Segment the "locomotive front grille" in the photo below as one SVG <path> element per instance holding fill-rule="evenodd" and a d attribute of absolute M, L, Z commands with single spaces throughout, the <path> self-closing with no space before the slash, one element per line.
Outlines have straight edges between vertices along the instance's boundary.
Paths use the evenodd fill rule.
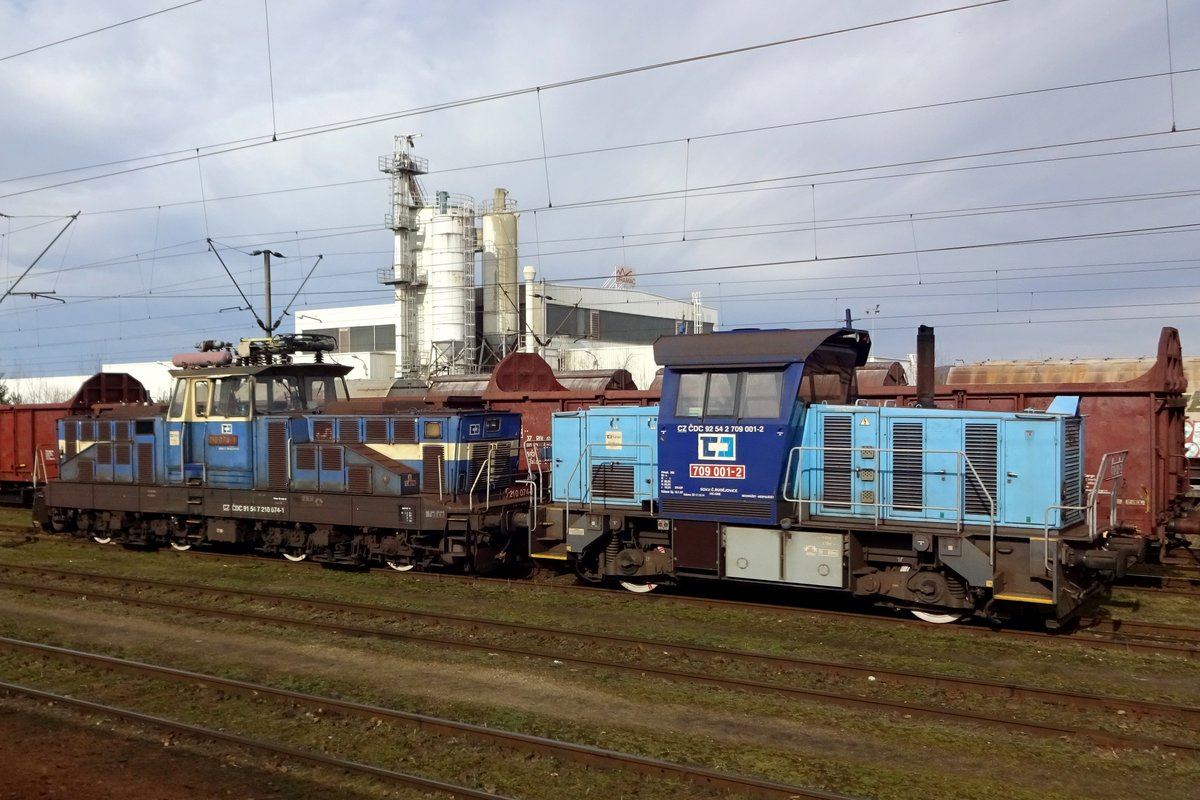
<path fill-rule="evenodd" d="M 594 497 L 602 497 L 633 500 L 635 493 L 635 478 L 633 465 L 614 463 L 602 463 L 592 465 L 591 482 L 591 492 Z"/>
<path fill-rule="evenodd" d="M 684 515 L 768 519 L 773 519 L 775 510 L 774 503 L 767 501 L 670 499 L 664 497 L 660 503 L 660 509 L 666 515 Z"/>
<path fill-rule="evenodd" d="M 893 452 L 892 496 L 894 509 L 920 511 L 924 506 L 924 467 L 923 463 L 924 427 L 923 423 L 905 423 L 897 422 L 892 426 Z"/>
<path fill-rule="evenodd" d="M 824 418 L 823 443 L 822 497 L 825 503 L 849 505 L 852 497 L 851 443 L 852 420 L 850 416 L 837 416 L 829 415 Z"/>
<path fill-rule="evenodd" d="M 968 461 L 974 468 L 974 473 L 964 465 L 965 512 L 969 513 L 989 515 L 993 513 L 988 500 L 989 495 L 993 504 L 998 500 L 998 427 L 990 424 L 966 424 L 965 429 L 965 450 Z"/>

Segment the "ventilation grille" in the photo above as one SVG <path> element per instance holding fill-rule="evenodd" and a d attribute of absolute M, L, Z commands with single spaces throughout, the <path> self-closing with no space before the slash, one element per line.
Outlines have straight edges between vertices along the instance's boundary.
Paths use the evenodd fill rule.
<path fill-rule="evenodd" d="M 98 439 L 98 427 L 96 422 L 92 421 L 85 421 L 80 423 L 80 440 L 85 441 L 96 442 Z"/>
<path fill-rule="evenodd" d="M 1062 504 L 1066 506 L 1083 506 L 1083 483 L 1080 470 L 1081 422 L 1080 418 L 1067 418 L 1065 422 L 1065 431 Z M 1063 510 L 1064 522 L 1074 522 L 1082 518 L 1083 513 L 1080 509 Z"/>
<path fill-rule="evenodd" d="M 770 501 L 665 499 L 660 502 L 661 511 L 667 515 L 719 517 L 728 518 L 745 518 L 769 520 L 774 518 L 775 510 L 774 503 Z"/>
<path fill-rule="evenodd" d="M 894 508 L 901 510 L 920 511 L 924 506 L 924 456 L 923 452 L 924 438 L 924 424 L 917 422 L 902 423 L 898 422 L 892 426 L 893 454 L 892 496 Z"/>
<path fill-rule="evenodd" d="M 115 457 L 115 464 L 121 466 L 130 466 L 132 459 L 132 445 L 128 442 L 120 442 L 114 445 Z"/>
<path fill-rule="evenodd" d="M 110 443 L 104 442 L 96 444 L 96 462 L 103 465 L 111 465 L 113 461 L 113 449 Z"/>
<path fill-rule="evenodd" d="M 73 457 L 78 451 L 78 424 L 69 422 L 63 425 L 64 432 L 64 442 L 63 455 L 66 457 Z"/>
<path fill-rule="evenodd" d="M 322 446 L 320 449 L 320 462 L 322 471 L 340 471 L 344 468 L 343 449 L 339 446 Z"/>
<path fill-rule="evenodd" d="M 150 443 L 137 443 L 137 482 L 144 484 L 150 484 L 155 482 L 154 459 L 154 446 Z"/>
<path fill-rule="evenodd" d="M 287 420 L 267 420 L 267 472 L 268 488 L 275 490 L 286 490 L 288 482 Z"/>
<path fill-rule="evenodd" d="M 967 423 L 965 427 L 965 450 L 968 461 L 975 468 L 973 473 L 964 465 L 965 512 L 969 514 L 979 514 L 990 516 L 994 513 L 990 503 L 998 503 L 998 429 L 996 425 L 974 424 Z"/>
<path fill-rule="evenodd" d="M 437 494 L 443 490 L 441 477 L 442 477 L 444 458 L 444 447 L 440 445 L 426 445 L 422 451 L 422 492 Z"/>
<path fill-rule="evenodd" d="M 95 478 L 95 462 L 89 459 L 83 459 L 78 464 L 78 480 L 82 482 L 92 482 Z"/>
<path fill-rule="evenodd" d="M 348 467 L 348 480 L 347 484 L 349 492 L 364 494 L 370 494 L 372 486 L 372 467 L 369 465 L 356 465 Z"/>
<path fill-rule="evenodd" d="M 309 444 L 304 444 L 296 446 L 295 451 L 296 470 L 302 470 L 311 471 L 316 469 L 317 453 L 317 446 Z"/>
<path fill-rule="evenodd" d="M 824 457 L 824 467 L 822 475 L 822 501 L 830 504 L 851 505 L 851 442 L 852 420 L 850 416 L 829 416 L 824 417 L 823 439 Z"/>
<path fill-rule="evenodd" d="M 604 463 L 593 465 L 591 477 L 592 496 L 597 497 L 604 497 L 633 500 L 635 493 L 635 485 L 634 466 L 629 464 Z"/>
<path fill-rule="evenodd" d="M 394 421 L 394 432 L 393 441 L 396 443 L 414 443 L 417 441 L 416 432 L 416 420 L 412 418 L 396 418 Z"/>
<path fill-rule="evenodd" d="M 130 421 L 118 421 L 113 423 L 113 437 L 115 441 L 122 442 L 131 440 L 131 425 Z"/>
<path fill-rule="evenodd" d="M 388 443 L 388 425 L 386 419 L 375 418 L 371 419 L 367 419 L 365 423 L 365 441 L 368 443 Z"/>
<path fill-rule="evenodd" d="M 338 436 L 337 441 L 344 443 L 361 443 L 362 438 L 359 418 L 342 417 L 337 419 L 338 427 Z"/>
<path fill-rule="evenodd" d="M 332 441 L 334 437 L 333 431 L 334 427 L 334 422 L 330 419 L 318 420 L 313 421 L 313 438 L 319 440 Z"/>

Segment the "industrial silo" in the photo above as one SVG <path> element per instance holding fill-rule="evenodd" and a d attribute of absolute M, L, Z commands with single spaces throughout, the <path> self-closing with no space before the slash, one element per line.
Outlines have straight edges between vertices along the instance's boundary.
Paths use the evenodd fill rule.
<path fill-rule="evenodd" d="M 424 375 L 459 374 L 469 371 L 473 363 L 474 323 L 474 299 L 475 203 L 469 197 L 437 191 L 435 204 L 420 209 L 421 248 L 417 254 L 416 265 L 425 280 L 424 301 L 420 312 L 421 346 L 420 361 Z"/>
<path fill-rule="evenodd" d="M 518 337 L 520 333 L 518 266 L 517 268 L 518 216 L 515 203 L 504 188 L 496 188 L 492 202 L 485 205 L 481 226 L 481 237 L 483 293 L 483 343 L 485 360 L 495 362 L 518 347 Z"/>

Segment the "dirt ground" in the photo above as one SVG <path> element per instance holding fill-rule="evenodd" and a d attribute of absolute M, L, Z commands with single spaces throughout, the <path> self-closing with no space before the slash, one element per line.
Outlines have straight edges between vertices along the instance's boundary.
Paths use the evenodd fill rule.
<path fill-rule="evenodd" d="M 198 800 L 202 798 L 237 798 L 241 800 L 264 800 L 298 796 L 292 789 L 281 787 L 273 776 L 164 744 L 151 738 L 128 738 L 101 727 L 80 728 L 77 723 L 29 708 L 18 708 L 20 701 L 5 700 L 0 707 L 0 800 Z"/>

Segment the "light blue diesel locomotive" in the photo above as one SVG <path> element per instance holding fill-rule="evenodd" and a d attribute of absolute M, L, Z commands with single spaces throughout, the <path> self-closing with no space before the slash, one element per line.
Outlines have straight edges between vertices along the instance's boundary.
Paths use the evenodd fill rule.
<path fill-rule="evenodd" d="M 1066 397 L 1059 413 L 1011 413 L 853 405 L 855 369 L 866 361 L 870 338 L 862 331 L 744 331 L 661 338 L 655 345 L 656 360 L 665 368 L 661 405 L 656 408 L 601 407 L 554 415 L 552 493 L 530 545 L 534 558 L 566 561 L 587 581 L 616 580 L 631 591 L 649 591 L 659 584 L 694 578 L 730 580 L 838 591 L 907 610 L 930 622 L 953 622 L 972 615 L 1005 617 L 1031 609 L 1052 620 L 1065 620 L 1105 594 L 1110 580 L 1135 558 L 1139 543 L 1111 535 L 1098 508 L 1117 508 L 1123 454 L 1108 454 L 1092 487 L 1085 485 L 1082 421 Z"/>

